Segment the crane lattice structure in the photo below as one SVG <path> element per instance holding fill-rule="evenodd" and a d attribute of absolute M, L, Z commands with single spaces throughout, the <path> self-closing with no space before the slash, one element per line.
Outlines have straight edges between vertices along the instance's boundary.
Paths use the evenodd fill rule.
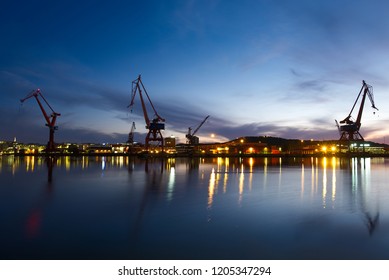
<path fill-rule="evenodd" d="M 137 79 L 132 82 L 132 92 L 131 101 L 128 107 L 132 108 L 134 104 L 134 100 L 137 93 L 139 94 L 140 99 L 142 107 L 144 117 L 146 125 L 146 129 L 148 129 L 148 132 L 145 138 L 145 147 L 147 151 L 149 149 L 150 143 L 154 143 L 155 146 L 160 147 L 163 151 L 164 145 L 164 140 L 161 131 L 165 129 L 165 119 L 160 116 L 157 112 L 143 84 L 141 78 L 140 74 Z M 154 117 L 151 121 L 149 118 L 145 102 L 143 95 L 144 92 L 149 102 L 154 114 Z"/>
<path fill-rule="evenodd" d="M 54 133 L 58 128 L 59 127 L 55 125 L 57 117 L 61 115 L 60 113 L 55 112 L 43 95 L 40 90 L 41 89 L 38 89 L 31 91 L 26 97 L 20 100 L 21 102 L 22 103 L 28 99 L 34 97 L 36 100 L 39 106 L 46 121 L 46 126 L 50 127 L 49 128 L 49 140 L 46 147 L 46 152 L 50 153 L 55 151 Z M 41 98 L 51 111 L 50 117 L 44 108 L 42 103 L 40 100 Z"/>
<path fill-rule="evenodd" d="M 373 109 L 377 110 L 379 109 L 375 106 L 372 86 L 368 85 L 363 79 L 362 83 L 362 87 L 356 99 L 348 116 L 344 120 L 340 121 L 341 126 L 335 119 L 340 135 L 340 141 L 364 141 L 364 139 L 360 132 L 361 122 L 362 115 L 365 101 L 367 95 L 371 103 Z M 354 122 L 351 115 L 357 103 L 361 97 L 361 101 L 357 117 Z"/>

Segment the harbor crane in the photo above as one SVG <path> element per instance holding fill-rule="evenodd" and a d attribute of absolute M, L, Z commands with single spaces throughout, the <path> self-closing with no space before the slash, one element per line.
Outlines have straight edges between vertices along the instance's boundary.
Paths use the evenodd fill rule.
<path fill-rule="evenodd" d="M 135 124 L 135 122 L 133 122 L 128 136 L 128 140 L 127 143 L 132 144 L 134 143 L 134 130 L 136 129 Z"/>
<path fill-rule="evenodd" d="M 165 119 L 160 116 L 157 112 L 147 92 L 141 79 L 141 75 L 139 75 L 137 79 L 132 82 L 132 92 L 131 101 L 128 107 L 132 108 L 134 104 L 134 100 L 137 93 L 139 94 L 140 99 L 144 117 L 146 125 L 145 128 L 149 130 L 145 138 L 145 147 L 147 151 L 151 142 L 156 143 L 156 145 L 161 147 L 163 151 L 164 145 L 164 140 L 161 131 L 165 129 Z M 154 114 L 154 118 L 150 121 L 148 114 L 143 94 L 143 91 L 146 96 L 149 102 Z"/>
<path fill-rule="evenodd" d="M 206 116 L 204 120 L 200 123 L 196 129 L 192 132 L 192 128 L 190 126 L 188 129 L 188 133 L 186 135 L 187 140 L 187 144 L 194 145 L 199 144 L 199 138 L 196 136 L 195 135 L 197 132 L 210 116 Z"/>
<path fill-rule="evenodd" d="M 348 116 L 344 120 L 340 121 L 340 125 L 335 119 L 340 135 L 340 141 L 364 141 L 363 137 L 359 132 L 361 125 L 361 120 L 366 96 L 368 96 L 372 106 L 372 108 L 378 111 L 378 108 L 375 106 L 372 86 L 368 85 L 363 79 L 362 83 L 362 87 L 356 99 Z M 357 117 L 354 122 L 351 115 L 359 99 L 361 97 L 361 101 Z"/>
<path fill-rule="evenodd" d="M 46 126 L 50 127 L 49 128 L 49 140 L 47 144 L 46 151 L 47 152 L 49 153 L 55 151 L 54 135 L 55 129 L 56 131 L 59 127 L 55 125 L 57 117 L 61 115 L 60 113 L 55 112 L 43 95 L 40 90 L 41 89 L 38 89 L 31 91 L 26 97 L 20 100 L 21 102 L 22 103 L 28 99 L 34 97 L 36 100 L 39 106 L 46 121 Z M 48 107 L 51 111 L 51 113 L 49 116 L 43 106 L 42 102 L 39 100 L 42 99 L 43 101 Z"/>

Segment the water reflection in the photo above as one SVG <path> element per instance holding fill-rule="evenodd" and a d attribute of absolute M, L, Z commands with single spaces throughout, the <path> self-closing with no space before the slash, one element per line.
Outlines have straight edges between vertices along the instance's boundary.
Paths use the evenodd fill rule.
<path fill-rule="evenodd" d="M 50 201 L 53 194 L 53 188 L 54 190 L 53 181 L 53 170 L 56 164 L 57 158 L 55 157 L 45 157 L 39 158 L 32 156 L 26 158 L 26 171 L 35 171 L 35 163 L 38 162 L 40 166 L 44 162 L 46 163 L 47 171 L 47 182 L 43 184 L 43 193 L 34 204 L 35 204 L 29 211 L 25 227 L 25 231 L 27 239 L 35 239 L 40 237 L 44 220 L 47 205 Z"/>
<path fill-rule="evenodd" d="M 332 163 L 332 195 L 331 200 L 332 198 L 332 203 L 336 202 L 335 201 L 336 193 L 336 167 L 337 169 L 336 164 L 336 158 L 334 157 L 331 159 Z"/>
<path fill-rule="evenodd" d="M 101 164 L 102 176 L 103 174 L 104 169 L 105 171 L 106 165 L 106 157 L 103 156 L 102 159 Z"/>
<path fill-rule="evenodd" d="M 48 188 L 51 189 L 52 189 L 53 173 L 53 169 L 56 163 L 56 160 L 58 160 L 54 157 L 46 157 L 47 172 L 47 176 Z"/>
<path fill-rule="evenodd" d="M 210 175 L 208 190 L 208 201 L 207 205 L 209 209 L 212 207 L 213 200 L 214 194 L 215 196 L 216 174 L 214 168 L 213 168 Z"/>
<path fill-rule="evenodd" d="M 282 256 L 286 258 L 305 256 L 303 252 L 363 251 L 367 257 L 374 251 L 367 248 L 369 243 L 385 247 L 385 208 L 384 197 L 389 197 L 389 192 L 385 187 L 387 161 L 383 159 L 338 158 L 334 157 L 313 158 L 201 158 L 143 159 L 127 157 L 76 157 L 52 158 L 30 157 L 2 157 L 0 161 L 0 177 L 13 184 L 4 184 L 1 189 L 0 212 L 16 214 L 22 212 L 19 225 L 5 214 L 0 214 L 6 226 L 22 233 L 31 243 L 22 243 L 17 249 L 24 251 L 23 246 L 36 246 L 52 253 L 59 248 L 64 252 L 68 252 L 67 245 L 56 244 L 71 236 L 75 237 L 74 253 L 83 248 L 83 256 L 91 257 L 90 248 L 94 248 L 94 252 L 109 250 L 113 257 L 126 258 L 172 258 L 199 256 L 222 258 L 225 251 L 234 250 L 229 256 L 247 258 Z M 8 234 L 6 238 L 18 245 L 19 240 Z M 351 252 L 342 256 L 353 257 Z M 10 245 L 7 252 L 15 250 Z M 50 235 L 49 242 L 43 239 Z M 332 252 L 322 257 L 331 257 Z"/>
<path fill-rule="evenodd" d="M 322 184 L 323 184 L 322 191 L 322 195 L 323 203 L 322 201 L 323 207 L 324 208 L 326 208 L 326 204 L 327 186 L 327 158 L 323 158 L 323 180 Z"/>
<path fill-rule="evenodd" d="M 245 175 L 244 170 L 244 166 L 242 162 L 241 167 L 241 171 L 239 177 L 239 197 L 238 202 L 239 200 L 239 205 L 241 205 L 243 195 L 244 187 L 244 179 Z"/>
<path fill-rule="evenodd" d="M 351 161 L 352 192 L 353 199 L 356 206 L 362 214 L 366 224 L 369 234 L 372 235 L 376 229 L 379 223 L 379 210 L 378 197 L 373 197 L 374 192 L 372 191 L 372 187 L 371 183 L 372 179 L 371 174 L 371 158 L 353 158 Z"/>
<path fill-rule="evenodd" d="M 175 172 L 175 168 L 176 167 L 172 166 L 170 168 L 170 173 L 168 182 L 167 191 L 167 201 L 171 201 L 173 198 L 174 191 L 175 185 L 175 176 L 176 176 Z"/>
<path fill-rule="evenodd" d="M 252 158 L 244 159 L 233 159 L 232 165 L 229 160 L 218 158 L 216 168 L 212 168 L 209 176 L 207 208 L 211 208 L 218 191 L 219 182 L 223 179 L 223 193 L 234 190 L 227 190 L 228 186 L 235 186 L 228 180 L 237 178 L 238 205 L 242 205 L 245 192 L 253 192 L 253 186 L 265 188 L 276 186 L 267 180 L 270 174 L 274 178 L 274 173 L 278 174 L 278 187 L 287 185 L 284 180 L 288 180 L 288 175 L 283 173 L 283 166 L 296 166 L 301 168 L 300 181 L 300 198 L 304 204 L 306 192 L 310 195 L 306 198 L 314 199 L 315 196 L 320 193 L 321 199 L 321 207 L 324 209 L 335 209 L 341 206 L 344 199 L 349 199 L 358 210 L 364 215 L 364 219 L 370 234 L 375 230 L 379 220 L 378 199 L 374 199 L 368 196 L 374 193 L 371 188 L 371 158 L 350 158 L 324 157 L 322 158 L 300 158 L 292 159 L 270 158 L 256 159 Z M 348 189 L 351 191 L 348 197 L 339 197 L 338 190 L 341 186 L 343 192 Z M 257 182 L 253 184 L 254 174 L 258 174 L 256 178 L 261 177 L 263 178 L 261 186 Z M 343 177 L 344 181 L 338 181 L 339 176 Z M 237 175 L 229 178 L 230 173 Z M 279 189 L 279 192 L 289 191 Z M 231 164 L 234 168 L 229 168 Z"/>
<path fill-rule="evenodd" d="M 208 200 L 207 207 L 211 209 L 213 201 L 215 195 L 217 194 L 220 183 L 222 181 L 222 187 L 223 193 L 227 193 L 227 187 L 232 183 L 229 182 L 230 174 L 238 175 L 238 195 L 239 193 L 238 202 L 239 206 L 242 202 L 245 188 L 246 186 L 249 191 L 251 191 L 253 187 L 253 173 L 258 172 L 254 169 L 255 165 L 255 161 L 254 158 L 242 159 L 217 158 L 216 163 L 216 169 L 212 168 L 209 176 L 208 193 Z M 232 179 L 236 177 L 233 175 Z M 232 164 L 229 163 L 232 161 Z"/>

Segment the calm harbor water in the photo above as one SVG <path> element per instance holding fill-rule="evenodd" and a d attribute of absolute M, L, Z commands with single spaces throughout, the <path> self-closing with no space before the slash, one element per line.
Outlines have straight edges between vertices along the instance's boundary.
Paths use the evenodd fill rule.
<path fill-rule="evenodd" d="M 381 158 L 268 158 L 144 159 L 121 157 L 62 157 L 50 160 L 40 157 L 4 157 L 0 158 L 0 220 L 1 226 L 0 259 L 304 259 L 389 259 L 389 159 Z"/>

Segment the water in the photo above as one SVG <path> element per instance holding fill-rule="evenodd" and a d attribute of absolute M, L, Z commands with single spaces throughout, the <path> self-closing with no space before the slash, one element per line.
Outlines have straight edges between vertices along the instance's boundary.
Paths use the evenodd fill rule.
<path fill-rule="evenodd" d="M 352 159 L 328 158 L 258 158 L 156 159 L 148 160 L 123 157 L 63 157 L 53 160 L 37 157 L 0 157 L 0 220 L 1 226 L 0 259 L 304 259 L 389 259 L 389 194 L 388 179 L 389 159 L 379 158 Z"/>

